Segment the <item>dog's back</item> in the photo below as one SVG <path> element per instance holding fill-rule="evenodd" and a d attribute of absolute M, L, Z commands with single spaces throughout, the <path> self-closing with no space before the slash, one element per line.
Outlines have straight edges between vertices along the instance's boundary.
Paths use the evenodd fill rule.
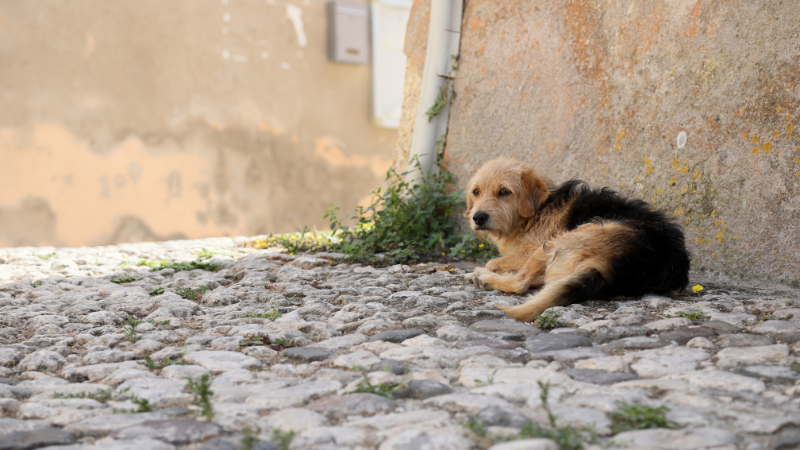
<path fill-rule="evenodd" d="M 568 208 L 565 219 L 566 231 L 571 231 L 584 224 L 603 222 L 619 222 L 634 231 L 632 238 L 625 241 L 629 249 L 611 260 L 613 282 L 605 284 L 599 295 L 604 298 L 620 295 L 641 295 L 652 292 L 682 291 L 688 284 L 688 273 L 690 261 L 682 231 L 661 212 L 652 210 L 644 201 L 624 198 L 608 188 L 592 189 L 580 180 L 571 180 L 556 188 L 542 206 L 542 210 Z"/>

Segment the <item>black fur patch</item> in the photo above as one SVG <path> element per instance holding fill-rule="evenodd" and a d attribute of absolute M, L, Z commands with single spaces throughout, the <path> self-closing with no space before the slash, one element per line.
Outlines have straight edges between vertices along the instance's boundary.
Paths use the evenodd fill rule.
<path fill-rule="evenodd" d="M 611 260 L 613 279 L 603 283 L 591 279 L 597 298 L 607 298 L 621 295 L 632 296 L 673 291 L 682 291 L 687 287 L 690 262 L 682 230 L 662 213 L 651 209 L 644 201 L 624 198 L 608 188 L 592 189 L 580 180 L 570 180 L 557 187 L 541 205 L 542 210 L 557 210 L 569 204 L 567 216 L 567 230 L 573 230 L 583 224 L 601 221 L 622 223 L 635 231 L 636 238 L 626 243 L 630 249 L 621 256 Z"/>

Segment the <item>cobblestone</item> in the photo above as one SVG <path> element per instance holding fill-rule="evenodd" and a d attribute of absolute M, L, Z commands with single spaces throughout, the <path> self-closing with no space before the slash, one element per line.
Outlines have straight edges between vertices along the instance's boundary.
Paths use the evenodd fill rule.
<path fill-rule="evenodd" d="M 290 449 L 343 448 L 555 449 L 558 444 L 545 438 L 499 442 L 492 434 L 513 434 L 532 421 L 549 427 L 541 400 L 542 388 L 549 385 L 548 402 L 560 425 L 591 426 L 600 434 L 598 444 L 619 448 L 711 448 L 726 449 L 787 448 L 800 442 L 800 343 L 800 292 L 780 285 L 724 279 L 692 272 L 692 283 L 704 284 L 704 296 L 622 298 L 554 308 L 559 327 L 549 330 L 507 319 L 494 305 L 519 304 L 523 297 L 477 290 L 462 279 L 472 266 L 430 263 L 377 268 L 348 263 L 342 254 L 292 255 L 275 250 L 254 250 L 240 246 L 244 238 L 133 244 L 81 249 L 0 249 L 0 440 L 3 448 L 30 448 L 61 444 L 61 449 L 239 449 L 244 438 L 251 435 L 253 448 L 278 449 L 274 435 L 295 432 Z M 620 401 L 668 408 L 667 418 L 680 428 L 629 431 L 612 435 L 610 413 L 618 410 Z M 181 262 L 194 261 L 204 249 L 218 270 L 152 271 L 139 260 Z M 201 416 L 202 403 L 187 388 L 188 379 L 197 380 L 209 375 L 211 422 Z M 181 287 L 209 287 L 195 302 L 174 293 Z M 488 427 L 489 439 L 476 436 L 466 425 L 473 419 Z M 125 276 L 135 281 L 114 283 Z"/>

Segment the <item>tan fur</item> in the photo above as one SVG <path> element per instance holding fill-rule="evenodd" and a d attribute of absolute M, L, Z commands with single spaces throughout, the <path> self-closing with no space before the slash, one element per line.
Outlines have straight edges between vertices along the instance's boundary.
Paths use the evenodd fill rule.
<path fill-rule="evenodd" d="M 482 230 L 470 219 L 472 228 L 496 244 L 503 256 L 489 261 L 484 268 L 478 268 L 466 278 L 484 289 L 496 289 L 509 293 L 523 294 L 533 287 L 542 289 L 527 302 L 517 307 L 500 307 L 511 316 L 522 321 L 532 321 L 549 307 L 561 305 L 564 286 L 591 270 L 596 270 L 610 282 L 610 259 L 625 251 L 627 241 L 632 238 L 632 230 L 619 223 L 589 223 L 570 231 L 566 231 L 566 216 L 569 205 L 563 205 L 555 211 L 542 212 L 538 206 L 550 195 L 547 183 L 530 168 L 514 160 L 498 159 L 488 163 L 477 172 L 470 182 L 467 217 L 471 218 L 478 212 L 485 212 L 491 217 Z"/>

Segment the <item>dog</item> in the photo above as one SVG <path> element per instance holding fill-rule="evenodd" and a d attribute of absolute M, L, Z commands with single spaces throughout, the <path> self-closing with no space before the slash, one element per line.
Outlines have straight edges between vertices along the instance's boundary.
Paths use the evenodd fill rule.
<path fill-rule="evenodd" d="M 578 303 L 592 299 L 606 299 L 618 296 L 638 296 L 650 293 L 667 293 L 682 292 L 688 284 L 690 260 L 682 230 L 667 219 L 663 213 L 653 210 L 643 201 L 624 198 L 608 188 L 593 189 L 580 180 L 570 180 L 558 186 L 551 186 L 530 167 L 514 159 L 496 159 L 485 164 L 469 182 L 466 216 L 473 230 L 496 245 L 502 256 L 491 260 L 482 268 L 477 268 L 465 278 L 483 289 L 522 294 L 532 288 L 540 290 L 521 305 L 500 308 L 519 321 L 532 322 L 548 308 Z"/>

